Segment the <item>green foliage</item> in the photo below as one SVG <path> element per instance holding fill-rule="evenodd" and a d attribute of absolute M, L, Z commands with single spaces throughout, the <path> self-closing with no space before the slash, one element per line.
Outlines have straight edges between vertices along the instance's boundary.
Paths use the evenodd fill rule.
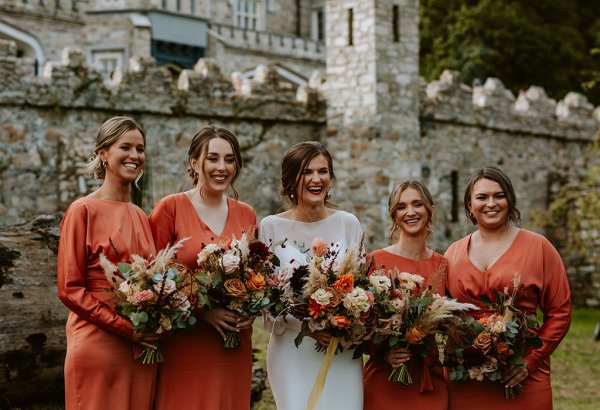
<path fill-rule="evenodd" d="M 551 97 L 561 99 L 568 91 L 580 91 L 596 104 L 600 103 L 600 55 L 591 55 L 591 51 L 600 47 L 600 19 L 597 12 L 600 8 L 600 0 L 507 0 L 502 2 L 490 0 L 421 0 L 420 54 L 421 72 L 428 81 L 437 79 L 444 69 L 459 70 L 464 81 L 484 80 L 488 77 L 499 77 L 506 86 L 515 92 L 533 85 L 543 86 Z"/>

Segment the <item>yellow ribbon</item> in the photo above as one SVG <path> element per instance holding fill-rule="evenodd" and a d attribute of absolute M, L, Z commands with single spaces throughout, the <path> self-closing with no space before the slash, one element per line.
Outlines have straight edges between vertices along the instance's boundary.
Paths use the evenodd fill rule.
<path fill-rule="evenodd" d="M 315 410 L 322 394 L 328 371 L 330 367 L 333 358 L 336 352 L 338 345 L 340 342 L 340 338 L 332 337 L 330 343 L 325 354 L 325 356 L 312 388 L 311 392 L 306 405 L 306 410 Z"/>

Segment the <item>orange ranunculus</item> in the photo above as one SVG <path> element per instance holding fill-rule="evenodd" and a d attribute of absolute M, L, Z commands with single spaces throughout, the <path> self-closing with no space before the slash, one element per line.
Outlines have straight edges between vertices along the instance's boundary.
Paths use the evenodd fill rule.
<path fill-rule="evenodd" d="M 491 345 L 491 336 L 488 332 L 482 331 L 476 338 L 473 343 L 473 346 L 477 348 L 483 352 L 485 354 L 486 354 L 490 351 Z"/>
<path fill-rule="evenodd" d="M 423 343 L 422 339 L 426 336 L 424 332 L 416 326 L 414 326 L 407 330 L 407 331 L 405 335 L 405 339 L 408 343 L 413 344 L 418 344 Z"/>
<path fill-rule="evenodd" d="M 260 273 L 251 272 L 250 277 L 250 278 L 246 280 L 246 284 L 247 288 L 251 291 L 259 291 L 265 289 L 267 285 L 266 284 L 264 275 Z"/>
<path fill-rule="evenodd" d="M 338 292 L 347 293 L 351 291 L 354 287 L 354 280 L 353 275 L 349 274 L 344 274 L 346 275 L 341 275 L 338 279 L 333 285 L 334 289 L 338 291 Z"/>
<path fill-rule="evenodd" d="M 331 320 L 332 325 L 338 328 L 342 329 L 346 329 L 350 327 L 351 325 L 351 320 L 346 317 L 341 315 L 339 315 L 332 317 Z"/>
<path fill-rule="evenodd" d="M 498 342 L 496 345 L 496 350 L 498 354 L 502 354 L 508 351 L 508 346 L 506 343 L 502 342 Z"/>
<path fill-rule="evenodd" d="M 315 319 L 316 319 L 320 316 L 321 312 L 325 311 L 327 307 L 327 305 L 322 305 L 312 298 L 309 299 L 308 308 L 308 312 L 311 317 Z"/>
<path fill-rule="evenodd" d="M 247 292 L 246 288 L 244 284 L 241 280 L 236 278 L 232 278 L 225 281 L 223 285 L 228 295 L 239 298 L 247 297 Z"/>

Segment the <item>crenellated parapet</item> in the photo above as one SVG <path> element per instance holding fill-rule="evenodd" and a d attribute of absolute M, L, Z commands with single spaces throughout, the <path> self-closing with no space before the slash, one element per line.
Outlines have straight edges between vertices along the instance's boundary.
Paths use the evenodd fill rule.
<path fill-rule="evenodd" d="M 595 114 L 593 105 L 582 94 L 570 92 L 558 103 L 547 96 L 543 88 L 534 85 L 520 92 L 516 99 L 511 91 L 506 89 L 501 81 L 495 78 L 488 78 L 483 85 L 469 86 L 461 82 L 458 72 L 445 70 L 438 80 L 426 84 L 421 103 L 421 117 L 428 120 L 451 122 L 521 134 L 546 135 L 551 137 L 590 141 L 594 139 L 599 124 L 597 110 Z"/>
<path fill-rule="evenodd" d="M 0 104 L 22 104 L 41 107 L 83 108 L 125 112 L 140 112 L 170 115 L 198 115 L 204 117 L 226 117 L 264 119 L 278 118 L 293 121 L 300 120 L 324 122 L 324 111 L 315 108 L 317 91 L 304 88 L 298 93 L 285 84 L 280 84 L 277 73 L 272 67 L 261 65 L 255 69 L 253 78 L 249 79 L 238 73 L 224 75 L 214 61 L 200 59 L 192 70 L 183 70 L 177 79 L 166 67 L 157 67 L 152 58 L 132 57 L 127 68 L 116 72 L 111 81 L 103 80 L 101 74 L 87 65 L 82 50 L 65 47 L 61 62 L 47 62 L 41 77 L 23 76 L 18 69 L 24 64 L 16 55 L 14 42 L 0 40 Z"/>
<path fill-rule="evenodd" d="M 7 13 L 18 13 L 30 15 L 40 18 L 44 18 L 57 19 L 69 21 L 80 21 L 83 13 L 82 12 L 85 7 L 87 7 L 88 1 L 84 0 L 50 0 L 44 1 L 32 0 L 28 1 L 20 0 L 3 0 L 0 4 L 0 11 L 4 11 Z"/>

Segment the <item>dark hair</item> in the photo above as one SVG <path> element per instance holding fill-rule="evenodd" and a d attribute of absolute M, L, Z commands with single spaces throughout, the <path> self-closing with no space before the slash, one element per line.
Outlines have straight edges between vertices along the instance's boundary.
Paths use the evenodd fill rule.
<path fill-rule="evenodd" d="M 115 143 L 122 135 L 131 130 L 137 130 L 141 133 L 145 146 L 146 142 L 146 136 L 144 130 L 136 121 L 131 118 L 123 116 L 117 116 L 108 119 L 102 124 L 96 134 L 96 142 L 94 152 L 87 166 L 88 170 L 92 173 L 97 180 L 104 180 L 106 173 L 105 167 L 99 156 L 100 151 L 109 149 L 111 145 Z M 140 173 L 138 180 L 141 175 Z"/>
<path fill-rule="evenodd" d="M 517 207 L 517 201 L 513 186 L 508 176 L 501 170 L 494 166 L 488 166 L 480 169 L 471 175 L 466 187 L 464 197 L 464 207 L 467 218 L 476 226 L 477 221 L 471 213 L 469 209 L 471 201 L 471 195 L 475 183 L 481 179 L 488 179 L 498 183 L 506 197 L 509 205 L 507 223 L 510 221 L 517 223 L 521 222 L 521 214 Z"/>
<path fill-rule="evenodd" d="M 226 140 L 230 145 L 233 151 L 235 163 L 235 173 L 232 179 L 231 185 L 236 201 L 238 198 L 238 193 L 234 187 L 234 183 L 239 175 L 240 170 L 243 164 L 239 143 L 235 135 L 228 129 L 213 125 L 209 125 L 202 128 L 194 135 L 188 151 L 188 174 L 192 179 L 194 186 L 198 184 L 199 177 L 191 166 L 190 160 L 194 159 L 198 159 L 202 156 L 208 154 L 209 141 L 215 138 L 220 138 Z"/>
<path fill-rule="evenodd" d="M 281 178 L 280 195 L 288 200 L 293 206 L 298 206 L 298 199 L 296 193 L 304 171 L 308 166 L 311 160 L 320 155 L 324 156 L 328 163 L 329 173 L 332 180 L 336 177 L 333 171 L 332 156 L 320 142 L 312 141 L 306 141 L 295 145 L 287 151 L 282 160 L 281 167 Z M 328 204 L 327 198 L 324 203 Z"/>
<path fill-rule="evenodd" d="M 395 216 L 397 209 L 397 205 L 401 195 L 407 188 L 412 188 L 418 191 L 423 201 L 428 214 L 428 219 L 427 223 L 428 235 L 432 232 L 433 213 L 434 207 L 434 202 L 431 194 L 427 188 L 422 182 L 414 180 L 407 180 L 395 186 L 389 197 L 388 206 L 388 214 L 392 221 L 392 227 L 390 235 L 391 242 L 395 242 L 397 238 L 399 228 L 396 222 Z"/>

